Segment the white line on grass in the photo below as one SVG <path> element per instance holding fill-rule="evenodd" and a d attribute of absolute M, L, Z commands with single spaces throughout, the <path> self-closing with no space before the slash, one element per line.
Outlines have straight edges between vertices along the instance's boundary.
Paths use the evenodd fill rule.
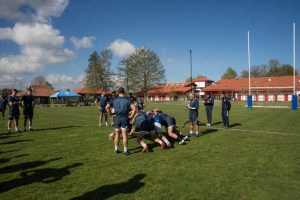
<path fill-rule="evenodd" d="M 212 129 L 225 130 L 232 131 L 230 130 L 235 131 L 247 132 L 260 133 L 265 133 L 272 134 L 283 135 L 296 136 L 300 136 L 300 135 L 289 133 L 280 132 L 268 131 L 253 130 L 239 129 L 235 129 L 231 128 L 227 129 L 223 128 L 212 127 L 210 128 L 206 128 L 208 129 Z M 75 116 L 89 118 L 97 118 L 97 116 L 83 115 L 72 114 L 66 113 L 59 113 L 64 115 Z M 177 126 L 181 127 L 184 125 L 178 125 Z M 54 113 L 57 113 L 55 110 Z"/>

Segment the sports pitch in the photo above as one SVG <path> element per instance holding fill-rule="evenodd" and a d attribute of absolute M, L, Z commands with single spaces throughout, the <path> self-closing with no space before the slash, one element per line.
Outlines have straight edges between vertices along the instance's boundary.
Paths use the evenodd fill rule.
<path fill-rule="evenodd" d="M 35 131 L 9 134 L 6 133 L 6 121 L 0 121 L 0 200 L 31 199 L 142 199 L 264 199 L 300 199 L 300 111 L 292 111 L 288 109 L 256 108 L 249 111 L 240 103 L 233 103 L 230 118 L 231 129 L 222 129 L 220 105 L 215 105 L 213 113 L 213 126 L 209 128 L 200 126 L 202 136 L 193 138 L 184 145 L 175 144 L 175 148 L 163 150 L 158 146 L 152 145 L 154 151 L 146 153 L 141 153 L 141 149 L 133 137 L 129 139 L 129 156 L 113 153 L 113 142 L 108 140 L 107 135 L 112 131 L 112 127 L 98 127 L 98 112 L 94 106 L 86 107 L 74 107 L 36 108 L 34 122 Z M 176 102 L 174 103 L 148 103 L 146 109 L 160 108 L 165 112 L 176 117 L 179 127 L 187 120 L 186 103 Z M 203 103 L 200 108 L 200 121 L 206 122 Z M 146 140 L 149 145 L 153 143 Z"/>

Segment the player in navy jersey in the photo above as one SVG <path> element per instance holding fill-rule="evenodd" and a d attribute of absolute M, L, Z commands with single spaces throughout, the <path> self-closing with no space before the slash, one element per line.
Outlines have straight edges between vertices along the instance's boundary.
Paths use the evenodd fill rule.
<path fill-rule="evenodd" d="M 12 122 L 14 119 L 15 128 L 16 132 L 20 132 L 20 129 L 18 127 L 18 122 L 20 114 L 19 108 L 20 104 L 22 107 L 20 100 L 16 95 L 18 90 L 14 89 L 13 88 L 11 96 L 8 97 L 9 112 L 8 117 L 8 132 L 11 133 L 11 128 Z"/>
<path fill-rule="evenodd" d="M 130 122 L 134 124 L 134 128 L 137 133 L 137 141 L 143 148 L 142 152 L 148 152 L 148 148 L 147 144 L 143 141 L 144 136 L 149 134 L 151 139 L 152 140 L 157 143 L 161 145 L 162 149 L 165 149 L 165 143 L 159 139 L 158 135 L 155 130 L 154 124 L 150 117 L 149 118 L 149 113 L 144 112 L 142 111 L 138 111 L 135 115 L 133 119 Z"/>
<path fill-rule="evenodd" d="M 169 149 L 172 145 L 163 133 L 162 131 L 161 124 L 161 119 L 158 115 L 154 115 L 153 111 L 152 113 L 151 111 L 151 118 L 153 122 L 155 128 L 156 134 L 157 132 L 159 136 L 162 141 L 166 144 Z"/>
<path fill-rule="evenodd" d="M 187 138 L 187 136 L 181 135 L 179 131 L 177 130 L 176 129 L 176 122 L 175 118 L 164 113 L 160 110 L 158 109 L 154 109 L 153 111 L 155 115 L 156 116 L 160 118 L 161 124 L 162 125 L 166 127 L 167 131 L 169 136 L 176 140 L 180 145 L 185 143 L 185 141 Z"/>
<path fill-rule="evenodd" d="M 96 106 L 99 110 L 100 114 L 99 119 L 99 127 L 103 126 L 102 125 L 103 117 L 104 115 L 105 121 L 106 126 L 108 126 L 108 120 L 107 113 L 106 109 L 105 109 L 109 101 L 109 99 L 107 95 L 106 96 L 106 91 L 103 91 L 101 96 L 99 97 L 98 98 L 95 102 Z"/>
<path fill-rule="evenodd" d="M 3 121 L 5 117 L 5 113 L 8 102 L 8 100 L 2 96 L 1 95 L 0 102 L 0 110 L 2 118 Z"/>
<path fill-rule="evenodd" d="M 199 102 L 197 98 L 196 99 L 195 94 L 191 93 L 189 96 L 190 101 L 187 107 L 189 110 L 189 121 L 190 131 L 190 135 L 198 136 L 199 136 L 198 129 L 198 116 Z M 193 134 L 193 130 L 195 129 L 195 135 Z"/>
<path fill-rule="evenodd" d="M 34 96 L 32 94 L 32 89 L 30 88 L 28 88 L 27 93 L 27 95 L 26 95 L 21 98 L 21 102 L 23 107 L 24 123 L 24 131 L 26 131 L 27 121 L 29 121 L 29 130 L 33 130 L 32 125 L 33 118 L 34 102 Z"/>
<path fill-rule="evenodd" d="M 132 102 L 129 98 L 125 96 L 125 91 L 123 87 L 119 87 L 118 92 L 119 96 L 114 99 L 113 101 L 108 104 L 107 104 L 106 108 L 107 112 L 111 114 L 111 112 L 110 108 L 113 107 L 115 115 L 114 119 L 115 135 L 114 141 L 115 145 L 115 153 L 117 153 L 120 151 L 118 150 L 119 138 L 120 134 L 122 134 L 123 139 L 124 153 L 126 155 L 128 155 L 128 148 L 127 131 L 129 123 L 129 118 L 131 118 L 135 115 L 136 109 L 135 105 Z"/>

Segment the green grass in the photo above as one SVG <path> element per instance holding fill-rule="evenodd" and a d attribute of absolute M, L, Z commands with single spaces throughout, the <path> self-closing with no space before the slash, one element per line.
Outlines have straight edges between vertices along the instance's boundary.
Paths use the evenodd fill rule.
<path fill-rule="evenodd" d="M 231 129 L 222 129 L 220 110 L 220 106 L 216 104 L 213 114 L 213 121 L 218 123 L 210 129 L 201 126 L 201 132 L 207 133 L 198 138 L 192 138 L 187 145 L 180 146 L 175 144 L 175 149 L 162 150 L 158 147 L 153 148 L 153 152 L 142 153 L 135 139 L 129 139 L 129 149 L 132 154 L 125 156 L 121 154 L 113 155 L 113 143 L 106 138 L 112 127 L 97 127 L 97 121 L 98 115 L 95 107 L 74 107 L 40 108 L 35 109 L 34 127 L 37 131 L 6 135 L 6 121 L 0 122 L 0 200 L 11 199 L 81 199 L 250 199 L 260 199 L 264 200 L 273 199 L 300 199 L 300 112 L 287 109 L 260 108 L 249 110 L 245 109 L 243 104 L 233 103 L 232 110 L 230 114 L 230 123 L 234 125 Z M 186 103 L 148 103 L 147 109 L 158 107 L 177 118 L 177 124 L 182 125 L 187 119 L 187 114 L 184 110 Z M 200 120 L 206 123 L 203 105 L 200 109 Z"/>

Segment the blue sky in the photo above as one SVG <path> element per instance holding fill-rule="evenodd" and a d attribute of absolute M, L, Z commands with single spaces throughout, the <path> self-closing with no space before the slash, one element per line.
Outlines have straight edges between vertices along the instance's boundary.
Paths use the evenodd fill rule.
<path fill-rule="evenodd" d="M 251 31 L 252 65 L 266 64 L 270 59 L 275 58 L 285 64 L 292 64 L 292 23 L 296 22 L 297 39 L 300 33 L 300 0 L 209 0 L 205 1 L 163 0 L 70 0 L 55 0 L 42 4 L 32 0 L 28 0 L 26 4 L 21 4 L 17 1 L 11 0 L 3 0 L 0 10 L 0 86 L 9 85 L 13 83 L 19 87 L 26 85 L 32 78 L 38 75 L 43 75 L 57 88 L 74 88 L 80 86 L 79 80 L 84 75 L 89 55 L 94 51 L 100 51 L 106 48 L 111 48 L 114 53 L 112 70 L 115 72 L 121 58 L 127 55 L 136 48 L 145 47 L 155 51 L 159 56 L 166 71 L 167 82 L 175 82 L 184 81 L 190 75 L 189 50 L 192 49 L 193 75 L 205 75 L 212 80 L 218 80 L 228 67 L 233 67 L 238 73 L 247 68 L 247 30 Z M 297 58 L 300 54 L 300 48 L 297 44 Z"/>

